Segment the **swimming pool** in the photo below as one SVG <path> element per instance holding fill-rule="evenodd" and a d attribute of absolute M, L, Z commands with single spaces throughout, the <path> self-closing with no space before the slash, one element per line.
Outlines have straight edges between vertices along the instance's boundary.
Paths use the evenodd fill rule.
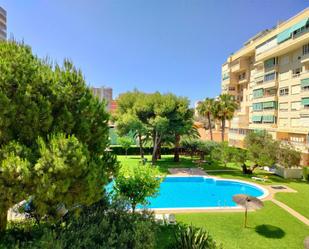
<path fill-rule="evenodd" d="M 232 196 L 236 194 L 246 194 L 260 198 L 264 197 L 268 194 L 267 191 L 256 185 L 234 180 L 226 180 L 200 176 L 194 177 L 166 177 L 161 184 L 159 193 L 155 198 L 148 198 L 149 204 L 146 208 L 155 209 L 189 209 L 234 207 L 238 206 L 232 201 Z"/>
<path fill-rule="evenodd" d="M 145 206 L 138 205 L 137 209 L 146 208 L 157 210 L 164 209 L 194 209 L 227 208 L 238 207 L 232 200 L 232 196 L 236 194 L 245 194 L 261 198 L 268 196 L 268 191 L 257 185 L 238 180 L 220 179 L 210 177 L 198 176 L 182 177 L 184 176 L 168 176 L 162 181 L 158 195 L 152 198 L 148 198 L 149 205 Z M 107 191 L 110 192 L 114 186 L 112 181 L 107 187 Z"/>

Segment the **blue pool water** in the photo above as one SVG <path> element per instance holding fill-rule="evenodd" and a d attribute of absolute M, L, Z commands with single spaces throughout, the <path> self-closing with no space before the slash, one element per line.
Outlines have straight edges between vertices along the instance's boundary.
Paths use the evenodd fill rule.
<path fill-rule="evenodd" d="M 152 209 L 159 208 L 204 208 L 227 207 L 233 207 L 237 205 L 232 200 L 232 196 L 236 194 L 247 194 L 252 196 L 259 197 L 265 194 L 263 190 L 250 184 L 247 184 L 242 182 L 226 180 L 220 180 L 212 178 L 196 177 L 166 177 L 161 184 L 159 193 L 156 197 L 148 199 L 149 203 L 147 207 Z"/>

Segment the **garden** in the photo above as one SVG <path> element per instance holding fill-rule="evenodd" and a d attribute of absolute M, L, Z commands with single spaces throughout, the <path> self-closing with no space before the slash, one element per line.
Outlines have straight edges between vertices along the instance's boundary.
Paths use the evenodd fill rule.
<path fill-rule="evenodd" d="M 247 228 L 242 227 L 243 212 L 176 213 L 176 224 L 159 224 L 152 210 L 138 208 L 142 205 L 148 206 L 148 198 L 157 196 L 165 176 L 174 168 L 199 169 L 212 176 L 256 182 L 253 177 L 266 180 L 259 185 L 284 184 L 297 192 L 276 194 L 275 199 L 279 200 L 305 217 L 309 218 L 309 191 L 308 176 L 304 173 L 304 180 L 288 180 L 264 170 L 264 166 L 280 165 L 287 168 L 300 165 L 300 154 L 292 145 L 276 141 L 265 131 L 250 132 L 244 139 L 246 150 L 229 146 L 224 140 L 224 128 L 222 129 L 222 142 L 201 141 L 194 123 L 195 116 L 188 99 L 171 94 L 153 93 L 144 93 L 137 90 L 121 94 L 118 99 L 118 110 L 113 116 L 106 112 L 105 104 L 92 95 L 80 70 L 67 60 L 61 65 L 47 59 L 41 59 L 34 55 L 30 47 L 22 43 L 9 41 L 0 43 L 0 242 L 0 248 L 51 248 L 62 249 L 67 248 L 146 249 L 157 248 L 194 249 L 279 248 L 301 248 L 305 237 L 309 235 L 309 227 L 271 201 L 264 201 L 265 207 L 260 210 L 249 213 L 249 224 Z M 224 127 L 227 121 L 232 119 L 238 103 L 229 95 L 223 94 L 217 99 L 206 99 L 197 109 L 211 135 L 216 121 Z M 109 122 L 114 122 L 118 138 L 117 145 L 111 145 Z M 114 187 L 107 188 L 112 182 Z"/>

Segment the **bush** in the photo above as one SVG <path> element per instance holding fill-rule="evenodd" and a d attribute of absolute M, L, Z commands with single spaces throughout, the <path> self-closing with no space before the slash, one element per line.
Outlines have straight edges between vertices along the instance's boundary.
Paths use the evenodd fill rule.
<path fill-rule="evenodd" d="M 217 244 L 209 234 L 208 232 L 201 228 L 197 228 L 192 226 L 180 225 L 179 225 L 175 232 L 175 241 L 170 247 L 170 249 L 218 249 L 223 247 L 217 245 Z"/>
<path fill-rule="evenodd" d="M 155 248 L 155 236 L 156 226 L 151 214 L 146 212 L 133 214 L 128 212 L 126 208 L 126 203 L 120 202 L 114 203 L 112 207 L 106 208 L 105 204 L 101 202 L 83 210 L 78 217 L 69 217 L 67 221 L 57 226 L 51 226 L 43 225 L 39 226 L 23 225 L 17 225 L 13 228 L 9 229 L 7 233 L 0 243 L 0 248 L 17 249 L 37 249 L 41 248 L 54 249 L 68 249 L 72 248 L 77 249 L 87 248 L 114 249 L 130 248 L 135 249 L 148 249 Z"/>
<path fill-rule="evenodd" d="M 112 153 L 118 155 L 125 155 L 126 153 L 125 148 L 119 145 L 112 145 L 110 148 L 112 149 Z M 140 148 L 135 146 L 131 146 L 127 151 L 128 155 L 140 155 Z M 174 148 L 164 146 L 162 147 L 161 148 L 161 154 L 168 155 L 170 155 L 174 153 Z M 150 155 L 152 154 L 153 147 L 143 147 L 144 153 Z"/>

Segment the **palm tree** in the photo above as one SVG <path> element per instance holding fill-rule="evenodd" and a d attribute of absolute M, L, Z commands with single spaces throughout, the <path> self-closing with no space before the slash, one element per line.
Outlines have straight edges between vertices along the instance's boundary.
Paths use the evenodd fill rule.
<path fill-rule="evenodd" d="M 214 114 L 215 118 L 219 119 L 221 122 L 222 131 L 221 136 L 222 141 L 224 141 L 225 128 L 226 120 L 231 120 L 233 117 L 234 113 L 238 107 L 238 104 L 234 98 L 234 96 L 227 94 L 221 94 L 215 102 L 215 107 Z"/>
<path fill-rule="evenodd" d="M 199 115 L 206 117 L 208 121 L 210 134 L 211 140 L 213 140 L 212 126 L 211 121 L 211 117 L 214 116 L 215 106 L 215 100 L 211 98 L 206 98 L 206 99 L 198 104 L 197 109 Z"/>

